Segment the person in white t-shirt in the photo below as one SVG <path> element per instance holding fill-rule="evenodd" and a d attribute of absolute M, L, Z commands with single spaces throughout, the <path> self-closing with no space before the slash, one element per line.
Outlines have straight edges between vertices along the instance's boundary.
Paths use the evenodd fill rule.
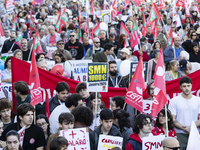
<path fill-rule="evenodd" d="M 198 116 L 200 119 L 200 98 L 193 95 L 192 95 L 191 91 L 192 87 L 192 81 L 189 77 L 185 76 L 186 77 L 181 78 L 179 82 L 182 93 L 176 97 L 172 98 L 169 104 L 169 110 L 170 110 L 174 120 L 175 130 L 176 130 L 177 138 L 180 144 L 181 150 L 185 150 L 187 145 L 188 139 L 192 121 L 194 121 L 197 127 L 199 127 L 200 125 L 200 120 L 198 120 Z"/>

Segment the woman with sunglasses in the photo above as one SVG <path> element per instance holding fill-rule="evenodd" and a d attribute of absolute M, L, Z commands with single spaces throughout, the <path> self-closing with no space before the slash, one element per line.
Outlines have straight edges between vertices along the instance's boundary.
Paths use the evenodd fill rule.
<path fill-rule="evenodd" d="M 64 56 L 61 52 L 57 51 L 56 53 L 55 51 L 54 61 L 55 59 L 55 64 L 62 63 L 64 63 L 66 60 Z"/>
<path fill-rule="evenodd" d="M 158 115 L 156 119 L 155 126 L 153 130 L 152 131 L 153 135 L 165 135 L 166 129 L 166 120 L 165 109 L 162 109 Z M 168 123 L 167 121 L 168 127 L 168 136 L 172 137 L 176 137 L 176 133 L 174 127 L 174 123 L 171 113 L 170 114 L 169 110 L 167 110 L 167 117 Z"/>
<path fill-rule="evenodd" d="M 192 52 L 193 48 L 192 49 L 192 44 L 197 38 L 197 33 L 194 31 L 192 31 L 190 37 L 191 38 L 182 43 L 183 48 L 189 53 Z"/>

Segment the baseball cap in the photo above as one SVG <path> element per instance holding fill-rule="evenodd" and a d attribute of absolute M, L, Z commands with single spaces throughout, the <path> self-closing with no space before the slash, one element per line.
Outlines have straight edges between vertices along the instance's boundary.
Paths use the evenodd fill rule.
<path fill-rule="evenodd" d="M 180 70 L 183 71 L 187 70 L 187 60 L 183 59 L 179 62 Z"/>
<path fill-rule="evenodd" d="M 124 52 L 129 55 L 130 55 L 130 50 L 128 48 L 124 48 L 119 52 Z"/>

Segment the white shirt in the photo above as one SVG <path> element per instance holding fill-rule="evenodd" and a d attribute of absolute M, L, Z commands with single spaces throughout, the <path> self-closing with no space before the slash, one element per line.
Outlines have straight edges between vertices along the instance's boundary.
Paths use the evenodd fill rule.
<path fill-rule="evenodd" d="M 69 112 L 71 111 L 64 105 L 60 105 L 56 107 L 52 112 L 49 119 L 50 127 L 50 131 L 52 134 L 57 133 L 57 132 L 59 128 L 59 123 L 58 119 L 60 114 L 66 112 L 64 113 Z"/>
<path fill-rule="evenodd" d="M 189 100 L 186 99 L 181 96 L 181 94 L 176 97 L 172 98 L 169 104 L 169 109 L 171 112 L 171 114 L 176 116 L 176 120 L 181 124 L 184 126 L 190 126 L 192 122 L 192 121 L 196 122 L 198 118 L 198 114 L 200 114 L 200 98 L 193 95 L 192 94 L 192 98 Z M 176 133 L 182 133 L 186 134 L 183 130 L 175 128 Z"/>

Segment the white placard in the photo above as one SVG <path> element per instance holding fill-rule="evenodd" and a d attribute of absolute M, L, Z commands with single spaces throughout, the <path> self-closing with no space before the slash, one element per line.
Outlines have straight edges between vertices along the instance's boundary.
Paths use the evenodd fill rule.
<path fill-rule="evenodd" d="M 47 57 L 50 59 L 52 59 L 52 54 L 56 49 L 57 51 L 57 47 L 53 46 L 52 47 L 48 46 L 46 46 L 47 53 L 46 56 Z"/>
<path fill-rule="evenodd" d="M 143 113 L 146 114 L 151 114 L 152 104 L 153 101 L 151 100 L 143 100 Z"/>
<path fill-rule="evenodd" d="M 19 130 L 18 133 L 20 137 L 20 145 L 23 146 L 23 143 L 25 132 L 26 127 L 25 126 Z"/>
<path fill-rule="evenodd" d="M 88 63 L 92 63 L 92 60 L 69 60 L 70 64 L 71 62 L 73 73 L 73 79 L 78 81 L 85 82 L 87 81 L 87 75 L 88 67 Z"/>
<path fill-rule="evenodd" d="M 77 128 L 77 129 L 61 130 L 60 132 L 60 136 L 61 136 L 65 137 L 68 141 L 68 150 L 90 150 L 89 134 L 90 133 L 86 132 L 86 128 Z"/>
<path fill-rule="evenodd" d="M 104 135 L 100 135 L 99 138 L 98 146 L 98 150 L 109 150 L 113 148 L 114 147 L 119 147 L 121 150 L 122 146 L 123 138 L 121 137 L 116 136 Z"/>
<path fill-rule="evenodd" d="M 165 135 L 160 135 L 158 136 L 154 136 L 144 137 L 142 140 L 142 150 L 161 150 L 163 149 L 162 144 L 163 139 L 164 141 Z"/>

